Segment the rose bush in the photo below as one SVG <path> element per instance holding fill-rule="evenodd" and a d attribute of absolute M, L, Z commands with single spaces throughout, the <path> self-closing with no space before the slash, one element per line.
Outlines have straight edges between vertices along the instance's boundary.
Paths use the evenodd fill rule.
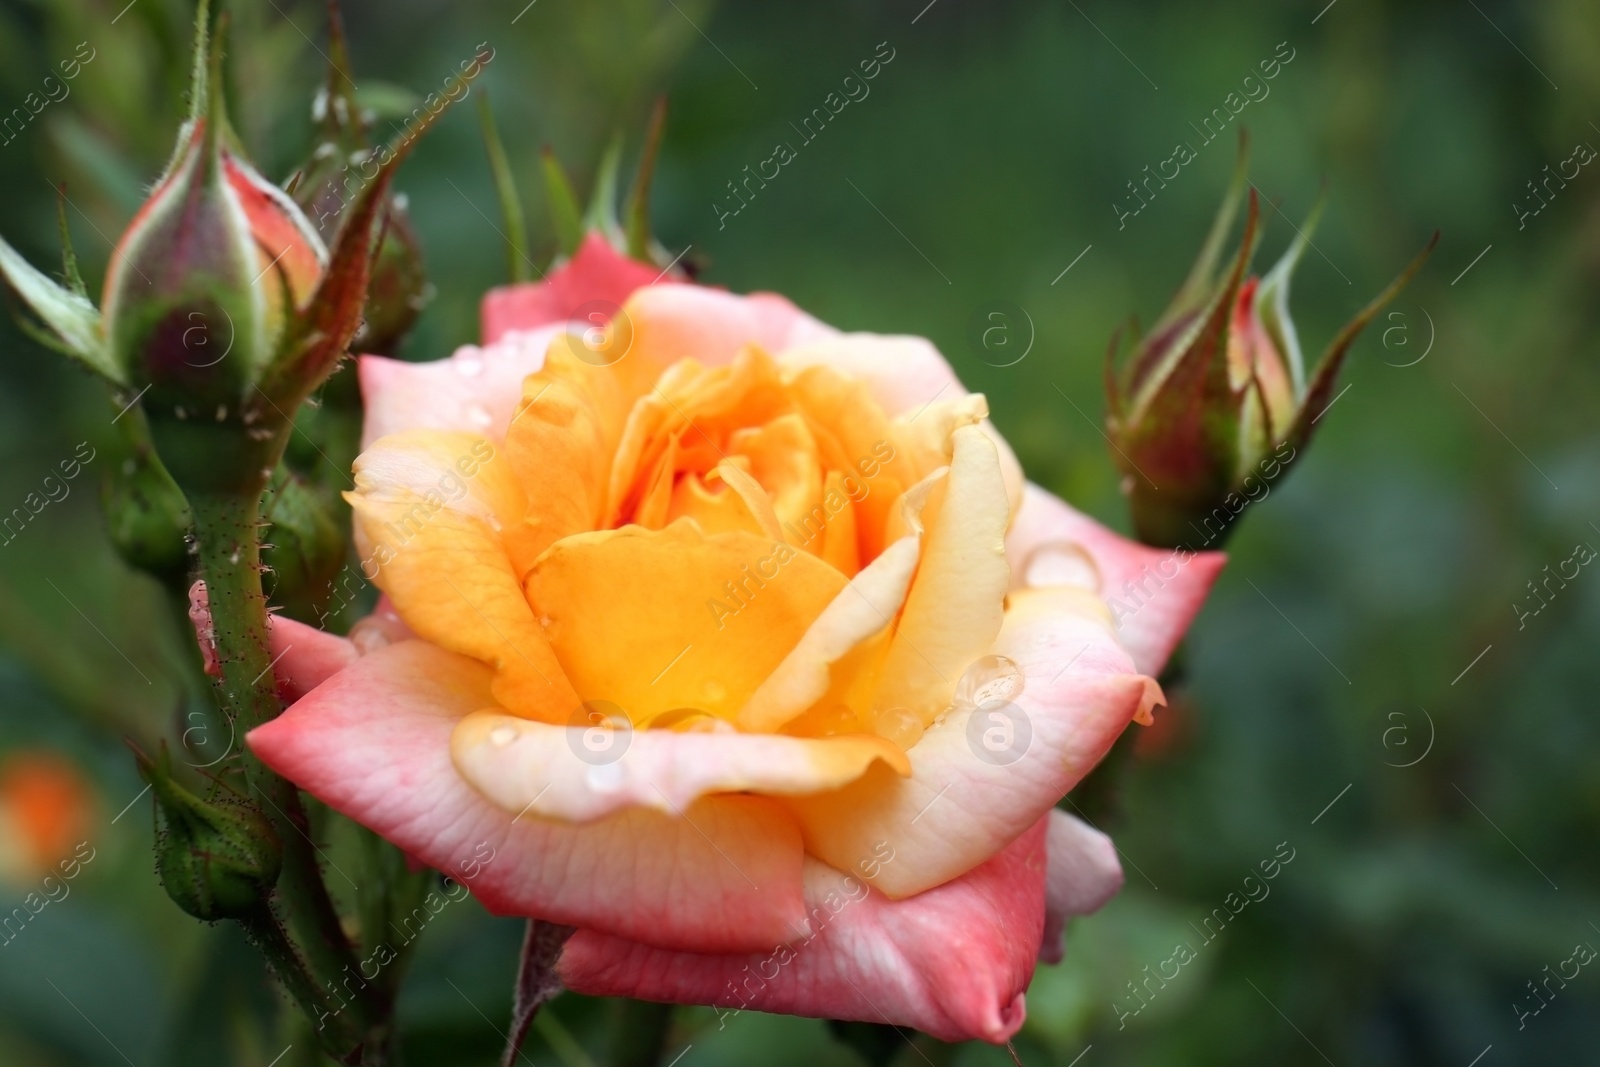
<path fill-rule="evenodd" d="M 1023 995 L 1038 957 L 1059 958 L 1062 921 L 1102 905 L 1123 877 L 1108 838 L 1054 808 L 1132 720 L 1147 721 L 1163 694 L 1154 679 L 1214 580 L 1221 556 L 1197 554 L 1119 632 L 1097 590 L 1142 580 L 1167 555 L 1118 537 L 1025 480 L 1010 450 L 934 347 L 920 338 L 838 333 L 773 294 L 741 295 L 666 281 L 593 237 L 547 282 L 492 292 L 484 303 L 485 342 L 428 365 L 362 358 L 366 427 L 351 499 L 363 566 L 386 595 L 346 639 L 275 618 L 271 637 L 286 712 L 247 737 L 269 767 L 430 866 L 449 872 L 493 847 L 469 887 L 491 911 L 575 925 L 558 968 L 576 992 L 902 1024 L 948 1039 L 1006 1040 L 1023 1023 Z M 567 321 L 595 301 L 622 305 L 604 328 Z M 205 643 L 203 591 L 195 611 Z"/>

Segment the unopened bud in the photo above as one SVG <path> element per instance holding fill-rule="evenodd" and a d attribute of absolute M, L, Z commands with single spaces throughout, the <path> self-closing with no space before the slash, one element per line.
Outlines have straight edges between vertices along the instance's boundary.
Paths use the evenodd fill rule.
<path fill-rule="evenodd" d="M 156 762 L 139 754 L 140 772 L 152 786 L 164 826 L 157 847 L 157 871 L 170 898 L 186 913 L 205 921 L 245 917 L 259 912 L 276 882 L 281 868 L 281 845 L 269 821 L 250 803 L 242 799 L 201 799 L 171 779 L 169 755 L 164 751 Z"/>
<path fill-rule="evenodd" d="M 1132 337 L 1132 352 L 1119 367 L 1107 366 L 1108 430 L 1114 458 L 1123 474 L 1137 536 L 1148 545 L 1197 547 L 1220 543 L 1249 502 L 1261 499 L 1307 445 L 1318 420 L 1334 399 L 1332 390 L 1344 358 L 1361 330 L 1418 270 L 1433 246 L 1432 242 L 1393 283 L 1338 333 L 1312 371 L 1306 369 L 1288 305 L 1290 276 L 1313 231 L 1320 204 L 1277 264 L 1263 277 L 1247 275 L 1257 240 L 1258 203 L 1252 187 L 1241 245 L 1231 264 L 1219 265 L 1221 250 L 1243 195 L 1246 156 L 1241 145 L 1239 168 L 1200 256 L 1171 304 L 1144 338 Z"/>

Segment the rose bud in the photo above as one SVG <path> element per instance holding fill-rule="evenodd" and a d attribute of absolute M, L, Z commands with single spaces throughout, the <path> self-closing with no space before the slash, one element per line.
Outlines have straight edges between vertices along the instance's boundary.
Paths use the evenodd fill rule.
<path fill-rule="evenodd" d="M 111 355 L 136 386 L 151 385 L 150 406 L 190 405 L 189 417 L 211 419 L 214 406 L 237 404 L 276 351 L 289 313 L 310 297 L 326 264 L 327 250 L 297 206 L 230 148 L 217 92 L 213 89 L 206 109 L 187 122 L 172 163 L 117 245 L 107 277 L 103 308 Z"/>
<path fill-rule="evenodd" d="M 370 169 L 375 154 L 369 135 L 373 114 L 359 106 L 346 71 L 350 69 L 348 48 L 337 6 L 329 5 L 328 79 L 313 101 L 312 117 L 318 128 L 317 146 L 290 183 L 291 194 L 324 240 L 331 240 L 354 202 L 352 193 L 364 183 L 364 168 Z M 379 227 L 384 236 L 373 260 L 363 323 L 351 345 L 356 351 L 388 355 L 396 350 L 431 297 L 433 289 L 426 276 L 420 242 L 408 215 L 405 195 L 386 192 L 382 202 Z"/>
<path fill-rule="evenodd" d="M 1148 545 L 1217 547 L 1248 503 L 1264 497 L 1308 443 L 1318 418 L 1330 405 L 1337 376 L 1349 348 L 1365 326 L 1417 272 L 1437 241 L 1438 234 L 1405 270 L 1338 333 L 1308 377 L 1288 305 L 1290 276 L 1314 229 L 1320 203 L 1278 263 L 1264 277 L 1246 276 L 1258 237 L 1258 203 L 1252 185 L 1240 248 L 1231 265 L 1219 270 L 1218 258 L 1244 192 L 1246 157 L 1242 147 L 1238 170 L 1196 263 L 1170 305 L 1145 337 L 1130 336 L 1131 355 L 1116 366 L 1117 341 L 1107 361 L 1108 431 L 1114 459 L 1122 471 L 1137 536 Z"/>
<path fill-rule="evenodd" d="M 141 775 L 152 787 L 164 826 L 157 848 L 157 869 L 169 897 L 186 913 L 205 921 L 249 917 L 259 913 L 278 878 L 281 866 L 281 845 L 268 819 L 243 799 L 201 799 L 171 779 L 169 755 L 163 750 L 158 761 L 136 752 Z"/>

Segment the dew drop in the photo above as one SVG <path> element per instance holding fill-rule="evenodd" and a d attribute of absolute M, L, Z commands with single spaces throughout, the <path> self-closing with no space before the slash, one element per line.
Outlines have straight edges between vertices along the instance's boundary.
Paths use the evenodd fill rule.
<path fill-rule="evenodd" d="M 1011 702 L 1021 695 L 1024 687 L 1024 675 L 1020 667 L 1008 657 L 992 654 L 978 659 L 963 675 L 957 686 L 954 702 L 959 707 L 978 707 L 990 704 Z"/>
<path fill-rule="evenodd" d="M 875 716 L 876 732 L 908 751 L 920 738 L 925 728 L 919 717 L 910 710 L 902 707 L 895 707 L 880 712 Z"/>
<path fill-rule="evenodd" d="M 518 738 L 518 731 L 510 725 L 500 725 L 491 730 L 488 736 L 489 742 L 497 748 L 504 748 Z"/>
<path fill-rule="evenodd" d="M 612 762 L 591 766 L 585 775 L 586 784 L 596 792 L 607 793 L 615 792 L 623 786 L 623 770 L 618 763 Z"/>
<path fill-rule="evenodd" d="M 408 635 L 408 629 L 394 612 L 375 612 L 359 620 L 350 628 L 349 637 L 359 653 L 364 655 L 402 639 Z"/>
<path fill-rule="evenodd" d="M 1101 589 L 1101 575 L 1096 563 L 1079 543 L 1057 540 L 1040 545 L 1027 557 L 1022 570 L 1024 582 L 1028 587 L 1037 588 L 1057 586 L 1073 586 L 1097 592 Z"/>
<path fill-rule="evenodd" d="M 672 724 L 670 728 L 679 732 L 710 734 L 730 734 L 738 732 L 733 724 L 711 715 L 699 712 L 695 712 Z"/>

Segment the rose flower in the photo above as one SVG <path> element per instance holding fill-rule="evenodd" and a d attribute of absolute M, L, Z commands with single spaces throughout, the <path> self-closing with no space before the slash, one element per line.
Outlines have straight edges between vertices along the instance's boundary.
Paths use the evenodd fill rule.
<path fill-rule="evenodd" d="M 272 648 L 288 710 L 247 738 L 258 757 L 302 788 L 467 886 L 489 910 L 576 926 L 557 968 L 566 987 L 583 993 L 908 1025 L 946 1040 L 1006 1041 L 1024 1021 L 1024 994 L 1038 957 L 1059 958 L 1063 919 L 1098 908 L 1123 880 L 1110 840 L 1054 808 L 1133 720 L 1148 722 L 1163 693 L 1154 680 L 1222 564 L 1218 554 L 1189 555 L 1118 631 L 1097 590 L 1151 582 L 1170 554 L 1131 544 L 1024 480 L 1013 454 L 936 349 L 920 338 L 838 333 L 771 293 L 744 297 L 655 277 L 594 237 L 548 282 L 489 295 L 486 344 L 426 365 L 362 358 L 367 424 L 350 499 L 363 568 L 386 596 L 348 640 L 275 618 Z"/>

